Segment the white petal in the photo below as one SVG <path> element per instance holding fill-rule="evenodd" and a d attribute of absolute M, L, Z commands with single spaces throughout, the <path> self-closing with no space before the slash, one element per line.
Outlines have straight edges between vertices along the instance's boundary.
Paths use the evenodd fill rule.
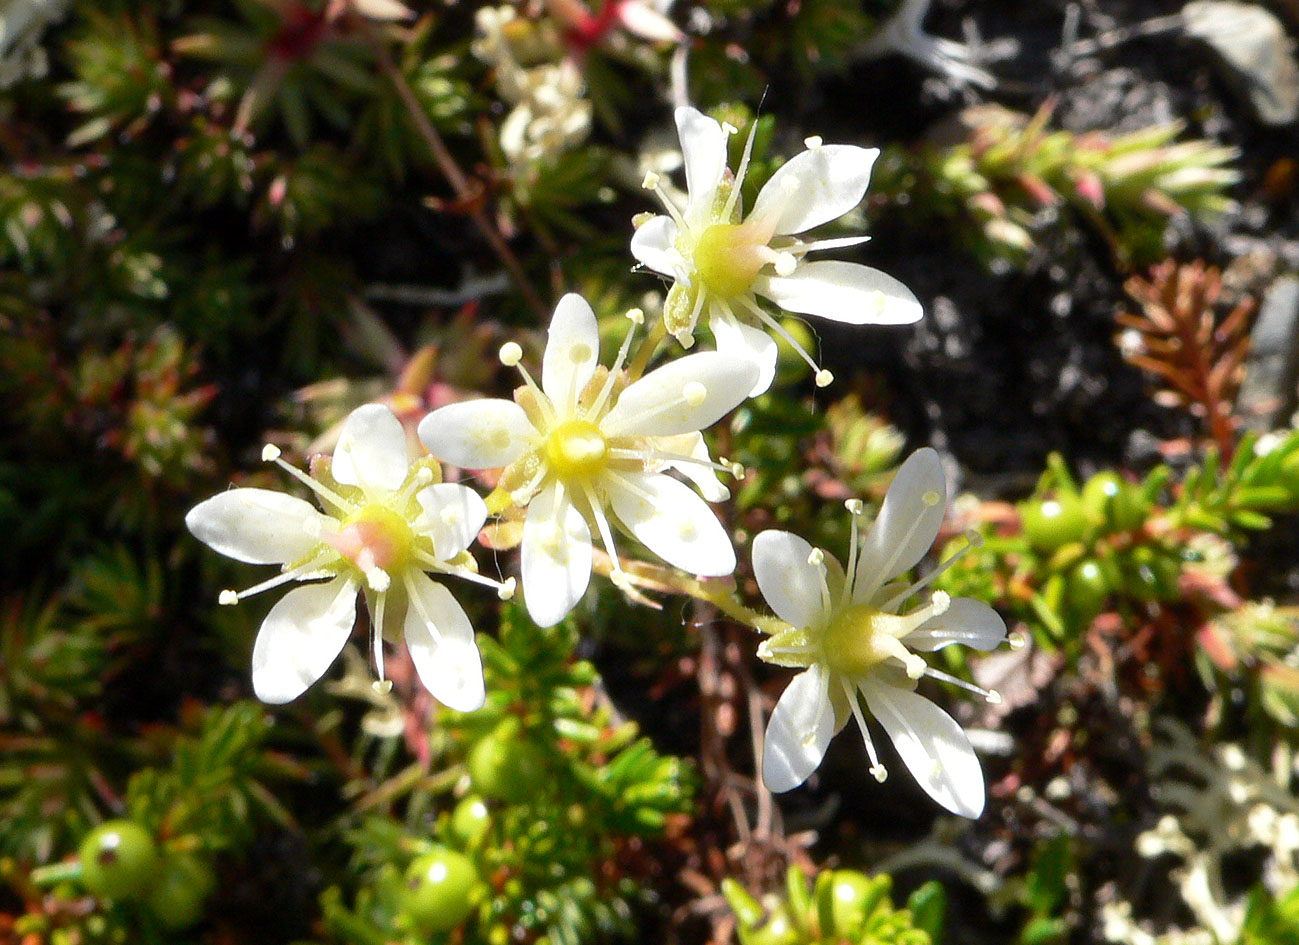
<path fill-rule="evenodd" d="M 406 435 L 401 423 L 388 407 L 377 404 L 367 404 L 351 412 L 344 422 L 333 457 L 331 473 L 339 483 L 361 487 L 367 494 L 398 490 L 405 480 L 410 465 Z"/>
<path fill-rule="evenodd" d="M 726 315 L 711 315 L 709 324 L 715 339 L 718 351 L 728 356 L 749 361 L 758 368 L 758 378 L 747 396 L 756 397 L 770 389 L 776 375 L 778 356 L 778 344 L 764 329 L 747 324 Z"/>
<path fill-rule="evenodd" d="M 548 340 L 543 357 L 541 388 L 564 417 L 571 414 L 577 402 L 577 397 L 592 377 L 598 364 L 599 350 L 599 334 L 597 321 L 591 306 L 580 295 L 569 293 L 562 297 L 557 305 L 548 330 Z"/>
<path fill-rule="evenodd" d="M 755 202 L 749 218 L 763 218 L 770 214 L 778 214 L 774 232 L 778 235 L 796 234 L 843 216 L 861 201 L 869 184 L 872 168 L 880 151 L 847 145 L 827 145 L 800 153 L 779 168 L 763 187 Z"/>
<path fill-rule="evenodd" d="M 728 534 L 706 502 L 685 485 L 664 474 L 625 473 L 608 475 L 604 482 L 613 512 L 624 527 L 651 551 L 670 564 L 692 574 L 707 576 L 720 576 L 733 573 L 736 565 L 735 553 Z"/>
<path fill-rule="evenodd" d="M 672 21 L 650 5 L 636 0 L 624 0 L 617 6 L 618 16 L 625 28 L 634 34 L 652 41 L 679 42 L 685 37 Z"/>
<path fill-rule="evenodd" d="M 433 540 L 435 557 L 446 562 L 468 548 L 484 525 L 488 511 L 483 499 L 466 486 L 450 483 L 439 483 L 428 486 L 417 493 L 416 498 L 423 511 L 416 523 L 418 533 Z"/>
<path fill-rule="evenodd" d="M 921 318 L 923 310 L 913 294 L 899 281 L 875 269 L 850 262 L 824 260 L 800 263 L 791 276 L 760 276 L 754 283 L 754 290 L 787 311 L 817 316 L 852 325 L 874 324 L 887 325 L 912 324 Z"/>
<path fill-rule="evenodd" d="M 707 225 L 710 221 L 718 187 L 726 168 L 728 135 L 718 122 L 706 116 L 693 107 L 684 106 L 676 108 L 675 117 L 685 165 L 689 202 L 685 218 L 691 227 Z"/>
<path fill-rule="evenodd" d="M 902 640 L 909 649 L 924 652 L 933 652 L 953 643 L 962 644 L 978 650 L 987 651 L 996 648 L 1006 637 L 1006 627 L 1002 618 L 986 603 L 968 598 L 954 598 L 944 613 L 927 621 Z"/>
<path fill-rule="evenodd" d="M 984 806 L 984 785 L 980 764 L 966 735 L 954 720 L 930 701 L 913 692 L 871 679 L 862 683 L 860 688 L 871 711 L 886 729 L 898 752 L 916 780 L 934 800 L 953 813 L 972 818 L 979 816 Z"/>
<path fill-rule="evenodd" d="M 552 484 L 537 494 L 529 504 L 524 525 L 521 552 L 521 570 L 524 598 L 530 616 L 539 626 L 547 627 L 555 624 L 570 612 L 583 595 L 589 582 L 592 564 L 592 548 L 589 526 L 556 484 Z"/>
<path fill-rule="evenodd" d="M 659 273 L 676 278 L 678 269 L 681 264 L 681 257 L 675 246 L 678 230 L 676 223 L 669 217 L 660 215 L 652 218 L 636 229 L 631 240 L 631 252 L 638 261 Z"/>
<path fill-rule="evenodd" d="M 263 622 L 256 638 L 252 656 L 252 680 L 255 693 L 261 701 L 272 704 L 286 703 L 298 697 L 328 670 L 349 638 L 355 622 L 357 584 L 351 577 L 341 576 L 327 583 L 307 586 L 292 590 L 276 603 Z"/>
<path fill-rule="evenodd" d="M 522 408 L 514 402 L 501 399 L 482 399 L 451 404 L 433 411 L 422 420 L 418 429 L 420 440 L 429 451 L 439 459 L 465 469 L 485 469 L 502 467 L 512 462 L 529 450 L 538 435 Z"/>
<path fill-rule="evenodd" d="M 767 530 L 758 534 L 753 540 L 751 553 L 755 577 L 763 597 L 778 617 L 798 628 L 818 626 L 824 621 L 824 607 L 822 595 L 823 580 L 819 569 L 808 561 L 814 547 L 794 533 L 778 530 Z M 826 562 L 834 560 L 827 555 Z"/>
<path fill-rule="evenodd" d="M 221 493 L 198 504 L 185 515 L 185 523 L 192 534 L 217 552 L 240 561 L 256 564 L 281 564 L 303 557 L 319 542 L 323 526 L 330 520 L 307 501 L 278 492 L 255 488 L 238 488 Z"/>
<path fill-rule="evenodd" d="M 762 763 L 763 780 L 768 790 L 779 793 L 790 790 L 802 784 L 820 764 L 835 730 L 835 713 L 829 704 L 827 672 L 821 664 L 815 664 L 793 678 L 778 701 L 768 723 L 764 740 Z"/>
<path fill-rule="evenodd" d="M 641 378 L 624 390 L 612 408 L 599 424 L 606 437 L 631 436 L 667 436 L 702 430 L 710 426 L 741 403 L 753 386 L 758 370 L 755 365 L 715 352 L 702 352 L 671 361 Z"/>
<path fill-rule="evenodd" d="M 408 605 L 404 628 L 405 639 L 418 675 L 427 689 L 443 704 L 458 711 L 474 711 L 483 705 L 485 694 L 482 665 L 469 619 L 462 608 L 446 588 L 421 573 L 413 574 L 412 589 L 419 597 L 420 606 Z M 432 626 L 424 617 L 431 618 Z"/>
<path fill-rule="evenodd" d="M 703 463 L 711 462 L 711 455 L 701 432 L 680 434 L 676 437 L 656 439 L 654 447 L 695 458 L 701 462 L 691 462 L 670 460 L 663 463 L 663 468 L 672 469 L 692 482 L 708 502 L 723 502 L 730 498 L 730 491 L 721 481 L 712 467 Z"/>
<path fill-rule="evenodd" d="M 938 453 L 930 448 L 923 448 L 916 451 L 902 464 L 889 488 L 875 523 L 861 544 L 853 589 L 854 602 L 868 601 L 876 590 L 888 581 L 915 566 L 933 546 L 945 514 L 946 483 Z"/>

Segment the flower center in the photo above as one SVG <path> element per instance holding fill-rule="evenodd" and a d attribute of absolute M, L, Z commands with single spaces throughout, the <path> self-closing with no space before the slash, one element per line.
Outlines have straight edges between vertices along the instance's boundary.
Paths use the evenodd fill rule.
<path fill-rule="evenodd" d="M 567 480 L 588 478 L 603 470 L 608 460 L 608 442 L 597 425 L 587 420 L 568 420 L 553 429 L 547 437 L 544 448 L 548 466 L 560 479 Z"/>
<path fill-rule="evenodd" d="M 837 615 L 826 630 L 823 639 L 826 662 L 832 670 L 849 677 L 857 677 L 894 654 L 899 643 L 885 628 L 889 616 L 866 604 L 857 604 Z"/>
<path fill-rule="evenodd" d="M 328 539 L 330 545 L 364 572 L 377 568 L 389 572 L 404 565 L 414 551 L 415 537 L 407 521 L 387 506 L 371 504 L 364 507 L 344 520 L 339 532 Z"/>
<path fill-rule="evenodd" d="M 694 248 L 694 262 L 701 280 L 709 290 L 723 297 L 739 296 L 748 292 L 762 267 L 772 260 L 765 240 L 758 240 L 751 227 L 743 224 L 716 223 L 705 229 L 698 239 Z"/>

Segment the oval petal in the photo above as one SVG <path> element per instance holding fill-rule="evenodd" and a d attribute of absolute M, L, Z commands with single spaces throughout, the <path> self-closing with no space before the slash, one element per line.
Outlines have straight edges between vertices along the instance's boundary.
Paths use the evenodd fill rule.
<path fill-rule="evenodd" d="M 282 564 L 304 557 L 319 543 L 324 525 L 330 520 L 309 503 L 302 499 L 278 492 L 255 488 L 238 488 L 221 493 L 198 504 L 185 515 L 185 524 L 194 536 L 217 552 L 240 561 L 256 564 Z"/>
<path fill-rule="evenodd" d="M 604 482 L 612 510 L 624 528 L 655 554 L 670 564 L 692 574 L 707 576 L 720 576 L 733 573 L 736 563 L 735 552 L 728 534 L 708 504 L 684 484 L 664 474 L 610 473 Z"/>
<path fill-rule="evenodd" d="M 341 576 L 326 583 L 306 586 L 289 591 L 267 614 L 256 637 L 252 657 L 252 679 L 255 695 L 267 704 L 283 704 L 297 698 L 328 670 L 349 638 L 355 622 L 357 583 L 352 578 Z"/>
<path fill-rule="evenodd" d="M 760 276 L 754 283 L 753 290 L 787 311 L 816 316 L 847 324 L 901 325 L 914 323 L 922 317 L 923 309 L 911 291 L 899 281 L 875 269 L 855 263 L 833 260 L 801 262 L 790 276 Z"/>
<path fill-rule="evenodd" d="M 750 362 L 738 360 L 718 352 L 702 352 L 671 361 L 646 375 L 625 389 L 599 425 L 606 437 L 635 436 L 668 436 L 698 431 L 710 426 L 741 403 L 753 387 L 758 375 L 758 368 Z"/>
<path fill-rule="evenodd" d="M 505 466 L 517 459 L 531 448 L 538 435 L 523 409 L 516 403 L 501 399 L 482 399 L 451 404 L 434 410 L 421 421 L 418 430 L 420 440 L 429 451 L 439 459 L 464 469 L 487 469 Z"/>
<path fill-rule="evenodd" d="M 992 650 L 1005 641 L 1007 630 L 1004 620 L 994 609 L 984 602 L 968 598 L 953 598 L 944 613 L 927 621 L 901 640 L 910 649 L 922 652 L 933 652 L 953 643 L 958 643 L 982 651 Z"/>
<path fill-rule="evenodd" d="M 860 603 L 871 600 L 876 591 L 890 580 L 915 566 L 931 548 L 941 526 L 946 510 L 946 481 L 937 451 L 927 447 L 915 451 L 899 468 L 890 486 L 875 522 L 861 544 L 853 587 L 853 600 Z"/>
<path fill-rule="evenodd" d="M 901 757 L 916 780 L 933 799 L 950 811 L 961 816 L 975 818 L 982 812 L 985 800 L 983 777 L 978 759 L 965 733 L 952 718 L 927 699 L 913 692 L 871 679 L 861 683 L 860 688 L 871 711 L 887 731 Z"/>
<path fill-rule="evenodd" d="M 734 318 L 723 315 L 711 315 L 709 321 L 709 326 L 714 335 L 717 351 L 729 357 L 745 360 L 754 364 L 758 370 L 757 380 L 747 396 L 756 397 L 767 391 L 775 379 L 778 359 L 778 344 L 764 329 L 744 323 Z"/>
<path fill-rule="evenodd" d="M 412 598 L 408 605 L 404 623 L 404 637 L 420 680 L 433 696 L 450 708 L 464 712 L 474 711 L 482 706 L 486 698 L 481 660 L 468 616 L 448 590 L 422 573 L 412 573 L 409 588 Z"/>
<path fill-rule="evenodd" d="M 705 226 L 710 222 L 718 187 L 727 166 L 728 135 L 718 122 L 688 105 L 676 109 L 675 116 L 685 167 L 689 204 L 684 216 L 691 227 Z"/>
<path fill-rule="evenodd" d="M 410 464 L 406 435 L 401 423 L 388 407 L 378 404 L 367 404 L 354 410 L 345 420 L 333 456 L 331 474 L 339 483 L 360 487 L 368 494 L 395 491 L 401 487 L 408 473 Z"/>
<path fill-rule="evenodd" d="M 464 485 L 452 483 L 438 483 L 425 488 L 416 494 L 416 498 L 423 511 L 414 526 L 418 533 L 433 540 L 435 557 L 443 561 L 449 560 L 467 549 L 482 528 L 488 515 L 486 504 L 480 496 Z"/>
<path fill-rule="evenodd" d="M 569 613 L 581 598 L 589 583 L 592 564 L 592 546 L 589 526 L 558 485 L 552 484 L 541 491 L 530 501 L 524 525 L 521 552 L 522 588 L 527 609 L 534 622 L 543 627 L 552 626 Z"/>
<path fill-rule="evenodd" d="M 780 530 L 767 530 L 758 534 L 753 540 L 751 553 L 755 578 L 766 602 L 780 619 L 798 628 L 818 627 L 824 624 L 826 616 L 822 593 L 826 583 L 820 570 L 809 561 L 814 546 L 795 534 Z M 826 561 L 834 560 L 827 555 Z"/>
<path fill-rule="evenodd" d="M 543 357 L 541 387 L 562 416 L 571 416 L 575 409 L 578 396 L 593 376 L 599 360 L 599 334 L 597 321 L 591 306 L 577 293 L 567 293 L 557 304 L 548 331 L 548 340 Z"/>
<path fill-rule="evenodd" d="M 631 242 L 631 254 L 642 264 L 663 275 L 679 279 L 678 270 L 681 265 L 681 256 L 675 247 L 678 231 L 677 224 L 669 217 L 660 214 L 645 222 L 634 231 Z"/>
<path fill-rule="evenodd" d="M 749 219 L 764 219 L 775 216 L 774 234 L 779 235 L 796 234 L 839 218 L 857 206 L 865 195 L 879 150 L 847 145 L 827 145 L 804 151 L 788 161 L 772 175 L 755 200 Z"/>
<path fill-rule="evenodd" d="M 793 678 L 778 701 L 767 725 L 762 754 L 762 772 L 764 784 L 771 792 L 782 793 L 801 785 L 819 766 L 835 730 L 835 713 L 828 700 L 828 675 L 822 664 L 814 664 L 806 670 Z"/>

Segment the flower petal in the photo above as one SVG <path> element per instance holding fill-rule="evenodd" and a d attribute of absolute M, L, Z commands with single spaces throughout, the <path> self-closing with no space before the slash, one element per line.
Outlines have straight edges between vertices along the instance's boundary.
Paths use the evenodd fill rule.
<path fill-rule="evenodd" d="M 730 357 L 742 359 L 753 363 L 758 369 L 758 378 L 747 396 L 756 397 L 767 391 L 775 379 L 778 359 L 778 344 L 764 329 L 741 322 L 733 317 L 715 314 L 710 317 L 709 326 L 714 335 L 718 351 Z"/>
<path fill-rule="evenodd" d="M 747 396 L 757 377 L 758 367 L 747 361 L 741 361 L 718 352 L 702 352 L 671 361 L 648 374 L 625 389 L 599 425 L 606 437 L 633 436 L 668 436 L 704 430 L 740 404 Z"/>
<path fill-rule="evenodd" d="M 543 627 L 552 626 L 569 613 L 583 595 L 589 582 L 592 564 L 592 546 L 589 526 L 558 485 L 553 484 L 542 489 L 530 502 L 524 525 L 521 552 L 521 572 L 524 597 L 529 614 L 535 623 Z"/>
<path fill-rule="evenodd" d="M 825 610 L 822 595 L 823 581 L 820 570 L 808 561 L 814 549 L 807 541 L 789 531 L 765 530 L 754 538 L 751 551 L 754 574 L 763 597 L 778 617 L 797 628 L 819 626 L 824 622 Z M 826 561 L 833 560 L 827 554 Z"/>
<path fill-rule="evenodd" d="M 467 549 L 484 525 L 488 511 L 483 499 L 466 486 L 452 483 L 439 483 L 423 488 L 415 496 L 424 513 L 414 524 L 418 533 L 433 540 L 434 554 L 440 560 L 447 561 Z"/>
<path fill-rule="evenodd" d="M 685 485 L 667 475 L 651 473 L 610 473 L 603 481 L 613 511 L 623 526 L 652 552 L 674 566 L 695 575 L 718 576 L 732 574 L 736 565 L 735 553 L 728 534 L 706 502 Z"/>
<path fill-rule="evenodd" d="M 599 334 L 597 321 L 591 306 L 577 293 L 568 293 L 562 297 L 557 305 L 548 330 L 548 339 L 543 358 L 541 384 L 542 389 L 563 416 L 570 416 L 575 408 L 578 396 L 594 374 L 599 358 Z"/>
<path fill-rule="evenodd" d="M 945 513 L 946 483 L 938 453 L 930 448 L 922 448 L 911 454 L 898 470 L 882 504 L 878 517 L 861 544 L 853 587 L 853 600 L 858 603 L 870 600 L 877 589 L 891 579 L 915 566 L 931 548 L 941 526 Z"/>
<path fill-rule="evenodd" d="M 418 595 L 418 607 L 413 600 L 408 606 L 404 626 L 404 636 L 417 673 L 425 687 L 443 704 L 458 711 L 469 712 L 481 707 L 486 697 L 481 660 L 468 616 L 447 589 L 422 573 L 414 572 L 409 586 L 412 593 Z"/>
<path fill-rule="evenodd" d="M 727 165 L 727 151 L 728 135 L 719 123 L 692 107 L 684 106 L 676 108 L 675 117 L 685 166 L 689 203 L 685 216 L 691 227 L 707 225 L 711 218 L 717 190 Z"/>
<path fill-rule="evenodd" d="M 690 481 L 709 502 L 723 502 L 730 498 L 730 491 L 721 481 L 712 467 L 704 464 L 711 463 L 711 455 L 701 432 L 683 434 L 673 437 L 656 438 L 652 447 L 694 458 L 700 462 L 669 460 L 662 462 L 662 468 L 674 470 Z"/>
<path fill-rule="evenodd" d="M 516 460 L 529 449 L 538 435 L 522 408 L 514 402 L 501 399 L 483 399 L 455 403 L 434 410 L 421 421 L 418 431 L 421 442 L 435 457 L 465 469 L 485 469 L 502 467 Z"/>
<path fill-rule="evenodd" d="M 859 683 L 871 711 L 887 731 L 901 757 L 917 781 L 933 799 L 948 810 L 961 816 L 975 818 L 982 812 L 985 799 L 983 777 L 978 759 L 965 733 L 951 717 L 927 699 L 913 692 L 871 678 Z"/>
<path fill-rule="evenodd" d="M 307 501 L 283 493 L 255 488 L 237 488 L 213 496 L 194 507 L 185 516 L 186 526 L 194 536 L 217 552 L 240 561 L 256 564 L 282 564 L 303 557 L 319 542 L 323 526 L 330 520 Z"/>
<path fill-rule="evenodd" d="M 298 697 L 328 670 L 349 638 L 355 622 L 357 583 L 351 577 L 341 576 L 326 583 L 306 586 L 292 590 L 276 603 L 264 620 L 255 640 L 252 658 L 252 680 L 255 693 L 261 701 L 271 704 L 287 703 Z"/>
<path fill-rule="evenodd" d="M 659 215 L 652 218 L 637 228 L 633 234 L 631 242 L 631 254 L 641 263 L 653 270 L 667 276 L 678 278 L 678 270 L 681 265 L 681 256 L 675 247 L 678 231 L 676 223 L 668 216 Z"/>
<path fill-rule="evenodd" d="M 829 703 L 827 670 L 818 662 L 793 678 L 778 701 L 769 720 L 764 740 L 762 763 L 763 780 L 768 790 L 778 793 L 788 791 L 802 784 L 820 764 L 835 730 L 835 713 Z"/>
<path fill-rule="evenodd" d="M 368 494 L 374 492 L 395 491 L 401 487 L 409 471 L 410 462 L 406 436 L 401 423 L 388 407 L 378 404 L 368 404 L 354 410 L 345 420 L 333 456 L 331 472 L 335 480 L 345 485 L 359 486 Z"/>
<path fill-rule="evenodd" d="M 832 260 L 801 262 L 790 276 L 759 276 L 752 289 L 787 311 L 817 316 L 852 325 L 874 324 L 887 325 L 912 324 L 921 318 L 923 310 L 913 294 L 899 281 L 875 269 L 854 263 Z"/>
<path fill-rule="evenodd" d="M 933 652 L 953 643 L 957 643 L 984 651 L 992 650 L 1005 640 L 1007 629 L 1003 619 L 986 603 L 968 598 L 954 598 L 944 613 L 927 621 L 901 640 L 910 649 L 922 652 Z"/>
<path fill-rule="evenodd" d="M 788 161 L 773 174 L 757 196 L 749 219 L 776 215 L 774 234 L 779 235 L 796 234 L 839 218 L 857 206 L 865 194 L 879 150 L 847 145 L 828 145 L 804 151 Z"/>

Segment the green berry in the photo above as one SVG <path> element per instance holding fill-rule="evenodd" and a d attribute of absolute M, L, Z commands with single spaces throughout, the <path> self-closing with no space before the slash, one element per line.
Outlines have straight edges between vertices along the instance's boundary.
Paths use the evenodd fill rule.
<path fill-rule="evenodd" d="M 216 881 L 213 870 L 205 858 L 194 854 L 177 854 L 166 858 L 163 862 L 160 875 L 148 892 L 145 903 L 162 925 L 171 930 L 185 929 L 197 924 L 204 916 L 206 902 L 215 887 Z"/>
<path fill-rule="evenodd" d="M 1082 501 L 1091 519 L 1102 524 L 1108 531 L 1129 531 L 1140 527 L 1145 521 L 1151 509 L 1141 494 L 1140 490 L 1112 471 L 1105 471 L 1094 476 L 1085 483 L 1082 490 Z"/>
<path fill-rule="evenodd" d="M 534 742 L 509 732 L 498 731 L 478 741 L 470 753 L 468 759 L 469 773 L 475 789 L 485 797 L 512 803 L 520 803 L 534 798 L 547 780 L 547 765 L 544 751 Z"/>
<path fill-rule="evenodd" d="M 1020 506 L 1022 528 L 1025 536 L 1035 549 L 1043 553 L 1051 553 L 1069 543 L 1081 541 L 1087 533 L 1088 521 L 1083 502 L 1073 493 L 1061 493 L 1053 497 L 1038 501 L 1030 501 Z"/>
<path fill-rule="evenodd" d="M 133 898 L 143 895 L 158 878 L 160 861 L 156 845 L 150 833 L 138 824 L 126 819 L 115 819 L 103 823 L 86 836 L 80 845 L 79 854 L 82 865 L 82 880 L 87 890 L 97 897 L 109 899 Z"/>
<path fill-rule="evenodd" d="M 883 885 L 878 880 L 873 880 L 858 872 L 846 869 L 833 872 L 830 887 L 831 912 L 835 935 L 841 938 L 856 941 L 867 919 L 876 907 L 884 891 Z"/>
<path fill-rule="evenodd" d="M 1093 560 L 1086 560 L 1075 566 L 1069 573 L 1067 580 L 1067 595 L 1071 613 L 1080 623 L 1089 623 L 1103 608 L 1107 599 L 1115 589 L 1101 565 Z"/>
<path fill-rule="evenodd" d="M 471 895 L 478 880 L 477 872 L 469 859 L 452 850 L 440 848 L 416 858 L 406 871 L 402 910 L 421 934 L 449 930 L 461 924 L 469 915 L 473 907 Z"/>
<path fill-rule="evenodd" d="M 474 794 L 462 799 L 453 810 L 450 821 L 451 834 L 466 847 L 474 847 L 478 845 L 490 827 L 490 812 L 482 799 Z"/>

